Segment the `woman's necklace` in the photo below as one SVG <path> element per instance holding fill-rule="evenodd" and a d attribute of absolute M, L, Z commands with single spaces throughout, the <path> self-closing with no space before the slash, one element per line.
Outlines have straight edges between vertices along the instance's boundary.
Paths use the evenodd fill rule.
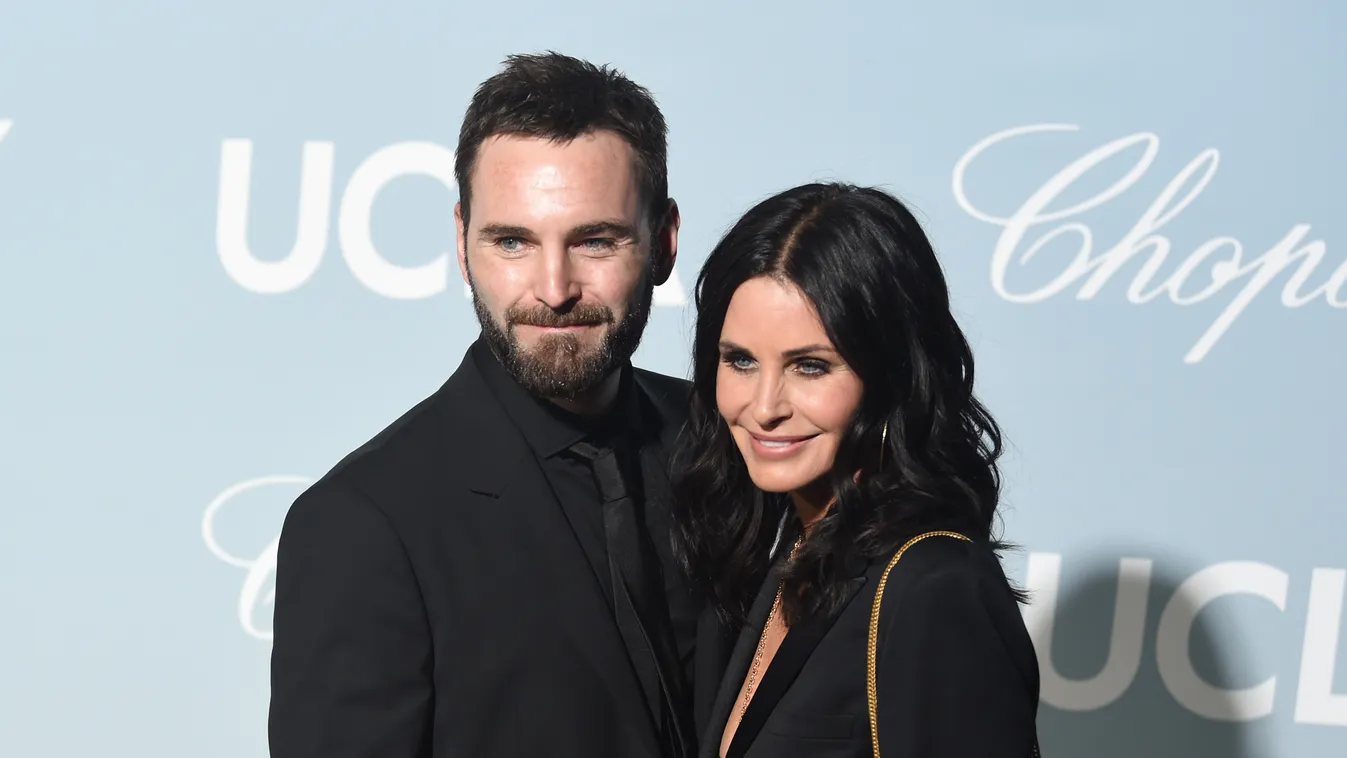
<path fill-rule="evenodd" d="M 765 652 L 769 632 L 780 607 L 782 599 L 783 585 L 779 583 L 773 604 L 763 628 L 745 684 L 744 702 L 741 708 L 740 718 L 742 719 L 752 698 L 758 675 Z M 803 534 L 795 543 L 791 551 L 792 558 L 803 543 Z"/>

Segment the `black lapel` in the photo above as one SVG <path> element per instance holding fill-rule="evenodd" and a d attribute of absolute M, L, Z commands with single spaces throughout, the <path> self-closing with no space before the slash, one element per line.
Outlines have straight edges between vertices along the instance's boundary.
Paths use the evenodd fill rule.
<path fill-rule="evenodd" d="M 440 392 L 452 423 L 475 438 L 472 444 L 460 446 L 464 457 L 459 463 L 471 492 L 493 499 L 481 507 L 506 508 L 521 515 L 510 522 L 518 528 L 519 547 L 529 557 L 520 559 L 537 565 L 543 584 L 564 584 L 577 590 L 570 594 L 576 604 L 558 615 L 548 633 L 569 636 L 605 680 L 613 702 L 623 711 L 624 722 L 649 724 L 649 728 L 638 730 L 646 741 L 649 756 L 663 753 L 640 684 L 630 661 L 608 601 L 562 507 L 548 483 L 542 469 L 517 428 L 497 400 L 469 354 Z"/>
<path fill-rule="evenodd" d="M 721 620 L 715 609 L 708 606 L 702 612 L 698 620 L 693 681 L 694 721 L 697 735 L 704 735 L 712 721 L 713 710 L 738 635 L 735 629 Z"/>
<path fill-rule="evenodd" d="M 774 604 L 778 582 L 773 571 L 763 583 L 749 611 L 746 623 L 740 633 L 725 667 L 702 741 L 700 758 L 716 758 L 719 754 L 719 746 L 732 709 L 736 702 L 764 626 Z"/>
<path fill-rule="evenodd" d="M 651 381 L 646 380 L 641 370 L 633 369 L 633 377 L 637 386 L 657 410 L 660 424 L 656 432 L 659 444 L 667 453 L 672 451 L 681 427 L 679 420 L 683 418 L 685 413 L 686 397 L 679 398 L 660 391 Z"/>
<path fill-rule="evenodd" d="M 799 673 L 820 641 L 832 627 L 841 612 L 826 616 L 818 616 L 789 630 L 776 654 L 763 674 L 731 743 L 726 758 L 742 758 L 749 748 L 782 697 Z M 842 608 L 846 606 L 865 582 L 864 575 L 849 580 Z"/>
<path fill-rule="evenodd" d="M 530 452 L 526 442 L 500 404 L 478 367 L 469 348 L 459 367 L 438 392 L 439 408 L 452 428 L 450 434 L 463 436 L 465 443 L 453 447 L 463 458 L 457 467 L 471 492 L 499 499 L 516 480 L 522 466 L 532 465 Z"/>

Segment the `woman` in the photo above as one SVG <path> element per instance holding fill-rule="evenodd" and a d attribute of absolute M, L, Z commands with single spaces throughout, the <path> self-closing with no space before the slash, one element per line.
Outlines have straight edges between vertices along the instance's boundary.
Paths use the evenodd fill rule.
<path fill-rule="evenodd" d="M 874 737 L 884 758 L 1025 758 L 1036 752 L 1037 661 L 1012 589 L 1001 569 L 991 531 L 998 502 L 1000 435 L 995 422 L 973 395 L 973 361 L 966 341 L 950 312 L 947 288 L 935 254 L 915 219 L 899 201 L 881 191 L 838 184 L 809 184 L 771 197 L 750 210 L 710 253 L 697 282 L 693 394 L 689 423 L 675 466 L 675 541 L 685 567 L 712 607 L 699 635 L 697 713 L 704 758 L 870 756 Z M 870 622 L 877 586 L 896 553 L 914 537 L 932 530 L 943 532 L 912 543 L 887 575 L 874 647 L 876 704 L 873 734 L 867 692 Z"/>

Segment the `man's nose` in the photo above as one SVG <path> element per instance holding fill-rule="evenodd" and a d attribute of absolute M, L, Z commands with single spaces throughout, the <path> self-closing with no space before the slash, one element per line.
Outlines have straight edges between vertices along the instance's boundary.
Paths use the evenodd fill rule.
<path fill-rule="evenodd" d="M 563 246 L 546 246 L 539 257 L 540 270 L 535 281 L 534 294 L 535 298 L 555 310 L 561 310 L 578 300 L 581 295 L 580 283 L 575 274 L 574 267 Z"/>

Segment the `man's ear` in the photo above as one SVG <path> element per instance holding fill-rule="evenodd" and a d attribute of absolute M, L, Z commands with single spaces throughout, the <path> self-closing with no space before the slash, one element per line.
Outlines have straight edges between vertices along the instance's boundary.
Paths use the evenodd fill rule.
<path fill-rule="evenodd" d="M 454 213 L 456 236 L 457 259 L 463 283 L 469 283 L 469 278 L 466 255 L 466 248 L 467 230 L 461 200 L 455 204 Z"/>
<path fill-rule="evenodd" d="M 679 228 L 682 222 L 676 201 L 670 198 L 666 209 L 656 229 L 652 242 L 652 250 L 653 264 L 652 269 L 653 279 L 656 286 L 664 284 L 672 274 L 677 257 Z"/>

